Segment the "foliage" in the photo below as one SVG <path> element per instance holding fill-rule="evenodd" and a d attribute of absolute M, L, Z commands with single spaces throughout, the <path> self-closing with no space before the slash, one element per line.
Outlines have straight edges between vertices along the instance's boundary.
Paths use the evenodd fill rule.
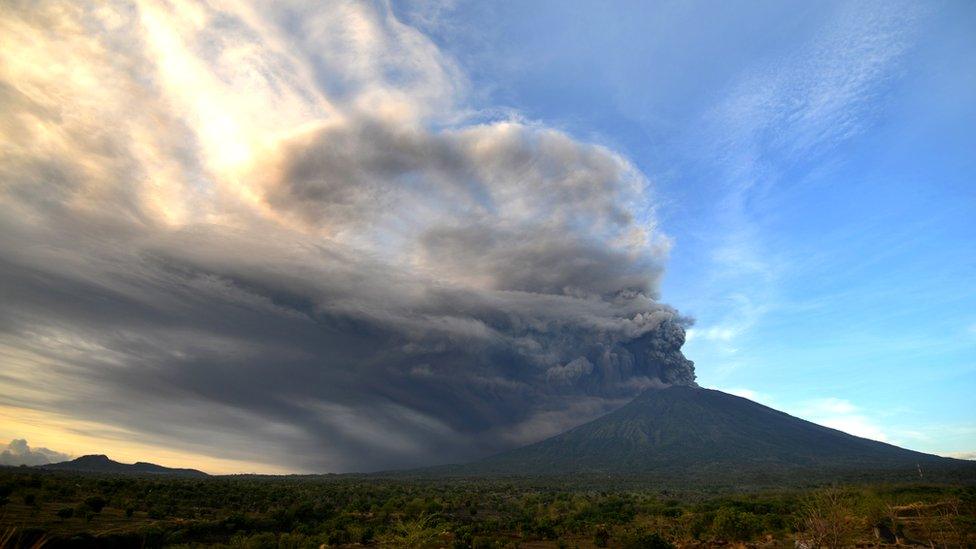
<path fill-rule="evenodd" d="M 96 514 L 100 513 L 106 504 L 106 502 L 100 495 L 94 495 L 96 496 L 91 496 L 85 499 L 84 504 Z"/>
<path fill-rule="evenodd" d="M 415 519 L 406 521 L 398 520 L 383 539 L 383 543 L 398 547 L 423 547 L 429 544 L 437 537 L 438 533 L 436 526 L 436 517 L 422 513 Z"/>
<path fill-rule="evenodd" d="M 628 532 L 622 537 L 622 547 L 625 549 L 674 549 L 675 545 L 656 532 L 649 532 L 639 528 L 638 529 Z"/>
<path fill-rule="evenodd" d="M 665 547 L 762 540 L 770 536 L 779 545 L 792 545 L 797 538 L 812 548 L 875 542 L 875 529 L 897 535 L 902 542 L 947 547 L 976 545 L 976 488 L 965 485 L 928 485 L 884 484 L 770 491 L 733 491 L 709 488 L 669 489 L 647 480 L 613 484 L 605 478 L 435 479 L 350 475 L 270 477 L 244 476 L 197 478 L 158 476 L 139 477 L 33 471 L 25 468 L 0 468 L 0 484 L 9 502 L 0 515 L 0 530 L 17 529 L 12 548 L 43 538 L 51 545 L 126 546 L 320 547 L 325 546 L 453 547 L 459 549 L 528 546 L 537 547 Z"/>
<path fill-rule="evenodd" d="M 750 541 L 762 531 L 762 525 L 759 517 L 751 513 L 728 507 L 722 507 L 715 515 L 713 522 L 713 533 L 719 539 L 734 541 Z"/>
<path fill-rule="evenodd" d="M 610 533 L 606 527 L 602 524 L 597 526 L 596 530 L 594 533 L 594 538 L 593 543 L 598 547 L 607 547 L 609 543 Z"/>
<path fill-rule="evenodd" d="M 852 544 L 858 532 L 863 529 L 865 519 L 855 514 L 855 499 L 853 493 L 835 488 L 814 491 L 804 501 L 797 515 L 802 536 L 814 547 L 840 547 Z"/>

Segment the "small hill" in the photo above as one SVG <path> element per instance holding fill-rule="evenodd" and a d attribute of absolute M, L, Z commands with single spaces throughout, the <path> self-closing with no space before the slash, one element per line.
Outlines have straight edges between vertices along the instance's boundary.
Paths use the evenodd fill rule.
<path fill-rule="evenodd" d="M 685 386 L 648 390 L 620 409 L 564 433 L 531 445 L 498 454 L 473 463 L 435 468 L 428 471 L 446 474 L 559 475 L 586 474 L 641 475 L 665 478 L 733 479 L 751 474 L 796 476 L 799 472 L 856 471 L 898 471 L 900 476 L 918 479 L 919 470 L 953 468 L 976 480 L 976 468 L 960 461 L 922 453 L 855 436 L 806 421 L 746 399 L 715 390 Z"/>
<path fill-rule="evenodd" d="M 72 471 L 83 472 L 144 475 L 164 475 L 206 477 L 206 473 L 194 469 L 170 468 L 151 463 L 139 462 L 132 464 L 126 464 L 114 461 L 104 455 L 87 455 L 68 461 L 38 466 L 40 468 L 50 470 Z"/>

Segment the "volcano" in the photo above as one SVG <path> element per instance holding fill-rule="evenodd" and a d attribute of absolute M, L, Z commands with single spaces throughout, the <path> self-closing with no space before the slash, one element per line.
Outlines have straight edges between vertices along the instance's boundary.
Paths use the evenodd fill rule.
<path fill-rule="evenodd" d="M 451 467 L 451 472 L 462 474 L 561 475 L 588 473 L 677 477 L 730 478 L 738 474 L 784 474 L 794 476 L 801 472 L 895 472 L 901 477 L 917 480 L 923 471 L 952 469 L 976 480 L 976 464 L 918 452 L 855 436 L 798 418 L 746 399 L 719 391 L 689 386 L 673 386 L 668 388 L 648 390 L 620 409 L 554 437 L 472 463 Z"/>

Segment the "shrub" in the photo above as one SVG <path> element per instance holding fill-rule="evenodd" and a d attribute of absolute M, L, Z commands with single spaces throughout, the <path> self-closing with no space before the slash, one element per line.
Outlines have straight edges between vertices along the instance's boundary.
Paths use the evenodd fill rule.
<path fill-rule="evenodd" d="M 802 537 L 811 544 L 815 546 L 837 547 L 851 545 L 858 531 L 862 527 L 863 519 L 855 515 L 853 497 L 849 494 L 834 488 L 814 492 L 804 501 L 798 516 L 798 528 L 802 533 Z"/>
<path fill-rule="evenodd" d="M 607 547 L 609 543 L 610 534 L 606 526 L 602 525 L 598 525 L 594 533 L 594 538 L 593 543 L 598 547 Z"/>
<path fill-rule="evenodd" d="M 471 527 L 466 526 L 455 528 L 453 535 L 453 540 L 452 547 L 455 549 L 467 549 L 472 547 L 473 543 L 473 535 Z"/>
<path fill-rule="evenodd" d="M 247 538 L 244 546 L 248 549 L 278 549 L 278 538 L 274 533 L 266 532 L 253 535 Z"/>
<path fill-rule="evenodd" d="M 435 517 L 431 515 L 422 514 L 417 519 L 405 522 L 401 520 L 394 524 L 392 530 L 386 537 L 384 541 L 398 547 L 422 547 L 432 543 L 439 533 L 436 527 Z"/>
<path fill-rule="evenodd" d="M 375 537 L 375 533 L 372 527 L 368 526 L 365 526 L 357 530 L 352 531 L 354 540 L 363 545 L 368 545 L 372 543 Z"/>
<path fill-rule="evenodd" d="M 639 528 L 638 529 L 626 532 L 622 537 L 621 544 L 624 549 L 676 549 L 672 543 L 656 532 L 649 532 L 643 529 Z"/>
<path fill-rule="evenodd" d="M 327 540 L 328 545 L 341 545 L 350 543 L 352 541 L 352 537 L 349 531 L 344 528 L 337 528 L 328 533 Z"/>
<path fill-rule="evenodd" d="M 85 499 L 85 505 L 95 513 L 100 513 L 105 506 L 106 502 L 102 497 L 95 495 L 97 496 L 92 496 Z"/>
<path fill-rule="evenodd" d="M 735 541 L 749 541 L 761 532 L 762 527 L 760 519 L 756 515 L 729 507 L 722 507 L 716 512 L 712 527 L 713 534 L 720 539 Z"/>
<path fill-rule="evenodd" d="M 697 513 L 690 513 L 683 515 L 682 520 L 686 533 L 696 540 L 701 540 L 709 530 L 714 520 L 714 512 L 699 512 Z"/>
<path fill-rule="evenodd" d="M 478 536 L 474 537 L 471 545 L 471 549 L 492 549 L 495 547 L 499 546 L 492 538 L 484 536 Z"/>

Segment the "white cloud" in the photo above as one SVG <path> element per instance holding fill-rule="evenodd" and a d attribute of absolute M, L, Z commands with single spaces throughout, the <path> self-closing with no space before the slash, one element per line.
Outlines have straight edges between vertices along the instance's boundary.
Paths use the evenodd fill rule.
<path fill-rule="evenodd" d="M 712 341 L 730 342 L 739 332 L 737 329 L 725 326 L 715 326 L 710 328 L 693 328 L 688 330 L 687 335 L 687 342 L 696 339 L 702 339 Z"/>
<path fill-rule="evenodd" d="M 851 414 L 857 412 L 857 407 L 848 401 L 836 398 L 824 398 L 812 402 L 811 406 L 816 410 L 823 413 L 836 414 Z"/>
<path fill-rule="evenodd" d="M 739 386 L 728 386 L 715 389 L 760 403 L 818 424 L 836 429 L 856 436 L 915 448 L 920 443 L 927 443 L 939 438 L 930 432 L 908 429 L 896 429 L 879 421 L 874 414 L 869 413 L 850 401 L 845 399 L 834 397 L 827 397 L 804 400 L 798 403 L 785 402 L 770 394 Z"/>
<path fill-rule="evenodd" d="M 748 399 L 765 405 L 772 406 L 773 398 L 771 395 L 761 392 L 746 388 L 738 387 L 731 387 L 729 388 L 720 388 L 721 391 Z"/>
<path fill-rule="evenodd" d="M 752 400 L 756 401 L 756 392 L 749 389 L 738 388 L 736 389 L 726 389 L 724 391 L 734 395 L 743 397 Z"/>
<path fill-rule="evenodd" d="M 864 416 L 856 415 L 842 415 L 828 417 L 815 421 L 825 426 L 829 427 L 857 436 L 879 441 L 888 441 L 888 437 L 882 429 L 872 421 Z"/>
<path fill-rule="evenodd" d="M 45 448 L 30 448 L 26 439 L 13 439 L 7 446 L 0 455 L 0 465 L 11 466 L 27 465 L 32 466 L 40 465 L 65 461 L 72 459 L 70 455 Z"/>
<path fill-rule="evenodd" d="M 790 408 L 790 412 L 807 420 L 857 436 L 880 441 L 889 441 L 890 437 L 875 419 L 866 414 L 858 407 L 849 401 L 833 397 L 828 397 L 806 401 L 794 408 Z"/>

